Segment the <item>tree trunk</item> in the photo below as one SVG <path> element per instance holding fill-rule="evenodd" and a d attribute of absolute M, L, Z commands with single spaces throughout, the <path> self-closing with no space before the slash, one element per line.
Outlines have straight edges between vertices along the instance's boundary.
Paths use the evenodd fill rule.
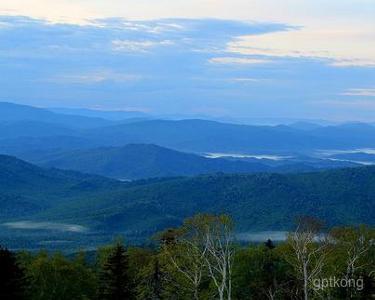
<path fill-rule="evenodd" d="M 303 266 L 304 282 L 304 300 L 308 300 L 309 296 L 308 298 L 308 278 L 307 269 L 306 265 Z"/>

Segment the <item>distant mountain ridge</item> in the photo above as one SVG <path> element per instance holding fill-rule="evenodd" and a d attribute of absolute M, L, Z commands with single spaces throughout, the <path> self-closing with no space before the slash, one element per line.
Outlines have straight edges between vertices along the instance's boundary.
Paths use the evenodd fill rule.
<path fill-rule="evenodd" d="M 0 102 L 0 123 L 14 123 L 28 121 L 56 124 L 69 128 L 79 128 L 84 129 L 109 125 L 112 124 L 109 120 L 107 120 L 100 118 L 94 118 L 76 115 L 67 115 L 55 113 L 46 109 L 23 105 L 6 102 Z"/>
<path fill-rule="evenodd" d="M 280 152 L 309 152 L 319 149 L 332 149 L 375 148 L 375 125 L 356 123 L 333 126 L 314 126 L 314 124 L 304 123 L 274 126 L 261 126 L 241 125 L 196 119 L 175 121 L 171 120 L 159 120 L 125 119 L 120 122 L 84 116 L 61 114 L 38 108 L 8 103 L 0 103 L 0 140 L 19 137 L 34 137 L 57 136 L 69 136 L 80 137 L 99 146 L 122 146 L 126 144 L 153 144 L 185 152 L 232 152 L 247 153 L 256 151 L 265 153 Z M 26 130 L 22 131 L 23 122 L 29 122 Z M 8 133 L 1 136 L 1 130 Z M 12 130 L 16 133 L 12 137 L 11 134 Z M 92 112 L 101 114 L 106 112 Z M 39 146 L 43 149 L 43 143 Z"/>
<path fill-rule="evenodd" d="M 120 121 L 130 119 L 137 120 L 143 120 L 151 118 L 148 114 L 142 112 L 136 111 L 125 111 L 117 110 L 119 111 L 97 110 L 92 109 L 74 108 L 49 108 L 48 110 L 56 113 L 70 115 L 75 115 L 88 117 L 95 118 L 100 118 L 115 121 Z"/>

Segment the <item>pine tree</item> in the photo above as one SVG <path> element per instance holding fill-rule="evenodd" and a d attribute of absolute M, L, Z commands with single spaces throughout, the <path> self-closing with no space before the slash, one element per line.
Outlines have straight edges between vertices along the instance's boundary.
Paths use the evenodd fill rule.
<path fill-rule="evenodd" d="M 15 255 L 7 249 L 3 249 L 0 245 L 0 299 L 5 300 L 15 300 L 24 299 L 25 289 L 25 276 L 23 271 L 18 264 Z"/>
<path fill-rule="evenodd" d="M 121 243 L 117 243 L 108 258 L 104 265 L 100 278 L 101 287 L 100 290 L 100 299 L 105 300 L 125 300 L 132 299 L 131 286 L 131 281 L 128 274 L 128 256 L 125 248 Z"/>

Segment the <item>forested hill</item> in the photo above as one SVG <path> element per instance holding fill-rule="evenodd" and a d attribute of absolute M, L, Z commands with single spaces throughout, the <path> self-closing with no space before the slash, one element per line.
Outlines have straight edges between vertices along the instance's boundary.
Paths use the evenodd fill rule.
<path fill-rule="evenodd" d="M 106 203 L 106 208 L 101 212 L 105 215 L 101 220 L 101 226 L 110 230 L 119 230 L 123 228 L 135 230 L 146 229 L 158 229 L 180 223 L 182 219 L 200 212 L 227 213 L 233 216 L 238 226 L 237 230 L 241 231 L 254 230 L 278 230 L 293 227 L 294 218 L 300 215 L 310 215 L 318 217 L 327 221 L 328 225 L 358 224 L 359 223 L 374 224 L 375 174 L 375 168 L 348 169 L 316 173 L 292 175 L 266 174 L 246 175 L 226 175 L 222 174 L 202 176 L 190 178 L 178 178 L 123 190 L 113 200 Z M 88 210 L 86 217 L 90 219 L 90 214 L 97 215 L 94 210 Z"/>
<path fill-rule="evenodd" d="M 317 216 L 327 221 L 329 225 L 368 223 L 373 224 L 375 189 L 375 167 L 368 167 L 337 170 L 303 174 L 240 174 L 226 175 L 222 174 L 141 181 L 123 183 L 101 177 L 51 169 L 42 169 L 7 156 L 0 156 L 0 204 L 1 208 L 0 221 L 15 219 L 50 220 L 84 225 L 91 229 L 99 229 L 112 232 L 119 231 L 134 231 L 147 233 L 178 224 L 186 217 L 199 212 L 223 212 L 231 214 L 237 222 L 239 231 L 256 230 L 287 229 L 293 224 L 293 217 L 301 214 Z"/>

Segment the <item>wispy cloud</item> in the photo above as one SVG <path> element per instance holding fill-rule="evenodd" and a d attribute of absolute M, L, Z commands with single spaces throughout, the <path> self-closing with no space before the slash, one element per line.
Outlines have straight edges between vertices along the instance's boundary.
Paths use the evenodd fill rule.
<path fill-rule="evenodd" d="M 265 79 L 255 78 L 231 78 L 229 79 L 228 80 L 228 81 L 244 83 L 253 83 L 258 82 L 265 81 Z"/>
<path fill-rule="evenodd" d="M 181 24 L 176 23 L 171 20 L 164 20 L 142 21 L 130 21 L 126 19 L 120 18 L 111 18 L 109 19 L 100 19 L 92 20 L 92 25 L 97 26 L 103 28 L 107 28 L 116 29 L 141 33 L 144 32 L 149 33 L 155 35 L 179 31 L 182 31 L 186 28 Z"/>
<path fill-rule="evenodd" d="M 94 71 L 90 73 L 68 74 L 62 75 L 42 80 L 45 81 L 57 83 L 63 83 L 68 84 L 66 83 L 81 84 L 92 84 L 104 82 L 117 82 L 121 83 L 122 82 L 137 81 L 142 79 L 142 76 L 133 74 L 119 73 L 111 71 L 105 70 L 107 71 Z"/>
<path fill-rule="evenodd" d="M 349 96 L 353 96 L 370 97 L 375 97 L 375 88 L 354 88 L 348 90 L 343 93 L 342 94 L 342 95 Z"/>
<path fill-rule="evenodd" d="M 0 29 L 8 28 L 12 26 L 12 24 L 7 22 L 1 22 L 0 20 Z"/>
<path fill-rule="evenodd" d="M 153 48 L 163 46 L 170 46 L 174 44 L 174 42 L 170 40 L 163 40 L 159 41 L 145 40 L 140 41 L 132 40 L 115 40 L 113 41 L 112 42 L 113 50 L 117 51 L 134 52 L 146 52 Z"/>
<path fill-rule="evenodd" d="M 340 67 L 356 66 L 361 67 L 375 67 L 375 52 L 371 50 L 375 48 L 375 39 L 369 38 L 374 34 L 373 30 L 356 30 L 344 28 L 340 30 L 333 30 L 323 29 L 319 28 L 302 28 L 256 35 L 249 35 L 240 37 L 228 43 L 228 51 L 244 55 L 254 55 L 278 58 L 305 58 L 326 60 L 327 63 L 333 66 Z M 354 41 L 356 45 L 352 47 L 347 44 Z"/>
<path fill-rule="evenodd" d="M 235 64 L 244 65 L 261 64 L 265 64 L 273 62 L 271 60 L 263 59 L 252 58 L 244 57 L 215 57 L 210 59 L 209 58 L 209 62 L 213 64 L 232 64 L 237 65 Z"/>

